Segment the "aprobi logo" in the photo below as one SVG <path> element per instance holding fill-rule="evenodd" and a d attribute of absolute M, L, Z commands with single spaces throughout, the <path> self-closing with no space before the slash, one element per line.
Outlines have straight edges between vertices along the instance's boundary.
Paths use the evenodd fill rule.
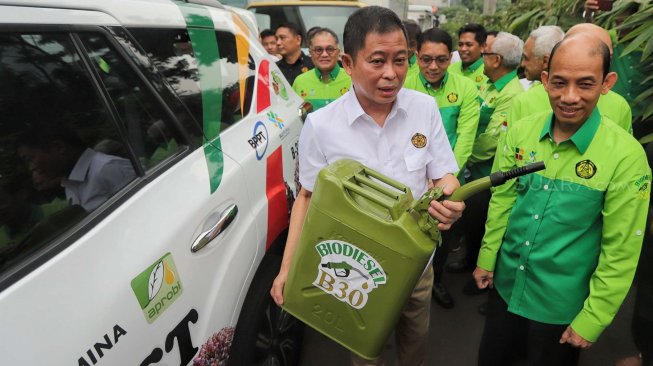
<path fill-rule="evenodd" d="M 386 283 L 386 275 L 380 264 L 370 255 L 353 244 L 337 240 L 328 240 L 318 243 L 315 247 L 320 257 L 320 262 L 317 269 L 317 277 L 312 284 L 327 293 L 357 309 L 362 309 L 366 304 L 370 293 L 379 286 Z"/>
<path fill-rule="evenodd" d="M 152 265 L 142 272 L 131 281 L 131 286 L 148 323 L 153 323 L 181 294 L 183 290 L 177 270 L 170 252 L 166 254 Z"/>

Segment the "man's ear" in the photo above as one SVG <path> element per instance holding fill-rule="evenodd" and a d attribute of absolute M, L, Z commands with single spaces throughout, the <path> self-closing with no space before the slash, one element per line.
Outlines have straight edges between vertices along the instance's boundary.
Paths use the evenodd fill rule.
<path fill-rule="evenodd" d="M 543 55 L 541 62 L 542 70 L 546 70 L 548 69 L 549 55 L 545 55 L 544 57 Z"/>
<path fill-rule="evenodd" d="M 541 81 L 543 85 L 544 89 L 548 91 L 548 71 L 544 70 L 541 73 Z"/>
<path fill-rule="evenodd" d="M 618 74 L 615 72 L 609 72 L 604 79 L 602 86 L 601 93 L 602 94 L 604 95 L 608 93 L 618 80 Z"/>
<path fill-rule="evenodd" d="M 348 75 L 351 76 L 354 62 L 352 58 L 349 54 L 345 53 L 343 53 L 341 59 L 342 65 Z"/>

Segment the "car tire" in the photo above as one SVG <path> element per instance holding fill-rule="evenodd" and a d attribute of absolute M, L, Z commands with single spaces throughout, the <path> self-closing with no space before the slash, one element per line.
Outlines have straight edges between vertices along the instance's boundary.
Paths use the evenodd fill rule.
<path fill-rule="evenodd" d="M 229 366 L 294 366 L 298 364 L 301 348 L 303 333 L 303 324 L 295 318 L 275 304 L 270 295 L 270 290 L 273 282 L 280 269 L 281 257 L 270 253 L 264 257 L 252 282 L 239 317 L 231 349 L 229 361 Z"/>

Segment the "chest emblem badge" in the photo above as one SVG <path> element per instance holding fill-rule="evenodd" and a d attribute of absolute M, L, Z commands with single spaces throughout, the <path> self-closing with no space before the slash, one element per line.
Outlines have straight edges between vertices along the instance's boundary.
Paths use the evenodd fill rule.
<path fill-rule="evenodd" d="M 458 99 L 458 94 L 454 93 L 451 93 L 447 96 L 447 100 L 451 103 L 455 103 Z"/>
<path fill-rule="evenodd" d="M 416 133 L 412 136 L 411 140 L 412 144 L 417 148 L 422 148 L 426 146 L 427 140 L 426 136 L 420 133 Z"/>
<path fill-rule="evenodd" d="M 584 179 L 589 179 L 593 177 L 596 173 L 597 169 L 596 165 L 591 161 L 589 160 L 584 160 L 579 162 L 578 162 L 575 167 L 575 171 L 577 176 Z"/>

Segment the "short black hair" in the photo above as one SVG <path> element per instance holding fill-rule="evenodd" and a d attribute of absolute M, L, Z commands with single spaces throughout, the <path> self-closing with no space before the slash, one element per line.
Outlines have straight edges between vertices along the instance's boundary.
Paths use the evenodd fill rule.
<path fill-rule="evenodd" d="M 350 15 L 345 25 L 343 36 L 343 41 L 344 51 L 355 61 L 357 54 L 360 49 L 364 48 L 367 35 L 371 33 L 377 33 L 384 34 L 392 32 L 396 30 L 401 30 L 408 43 L 408 39 L 406 31 L 399 17 L 391 10 L 378 6 L 368 6 L 359 9 Z"/>
<path fill-rule="evenodd" d="M 597 39 L 597 47 L 591 50 L 590 53 L 592 56 L 600 54 L 603 62 L 603 81 L 607 75 L 610 71 L 610 66 L 611 60 L 609 47 L 603 42 Z M 551 66 L 553 62 L 554 56 L 557 50 L 569 38 L 565 37 L 562 41 L 558 42 L 553 48 L 550 54 L 549 60 L 547 68 L 547 72 L 550 72 Z"/>
<path fill-rule="evenodd" d="M 335 39 L 337 45 L 339 41 L 338 37 L 334 31 L 328 28 L 324 27 L 314 27 L 307 33 L 308 35 L 308 44 L 310 45 L 312 42 L 313 38 L 319 34 L 326 33 L 330 35 Z"/>
<path fill-rule="evenodd" d="M 276 27 L 275 32 L 280 28 L 285 28 L 289 29 L 290 33 L 291 33 L 296 36 L 300 36 L 303 41 L 303 37 L 304 39 L 301 28 L 296 24 L 291 22 L 283 22 L 285 23 L 281 23 Z"/>
<path fill-rule="evenodd" d="M 419 36 L 422 32 L 420 27 L 419 26 L 415 21 L 411 20 L 405 20 L 402 22 L 407 34 L 407 38 L 409 42 L 413 41 L 417 41 L 417 40 Z"/>
<path fill-rule="evenodd" d="M 264 30 L 260 32 L 260 38 L 263 39 L 268 37 L 273 36 L 276 38 L 276 33 L 273 31 L 269 29 L 264 29 Z"/>
<path fill-rule="evenodd" d="M 459 29 L 458 34 L 458 38 L 464 33 L 474 33 L 476 42 L 480 45 L 485 43 L 487 38 L 487 31 L 482 25 L 474 23 L 468 23 Z"/>
<path fill-rule="evenodd" d="M 497 37 L 497 36 L 499 32 L 500 31 L 491 30 L 493 31 L 487 31 L 486 34 L 486 39 L 487 41 L 487 36 L 492 36 Z"/>
<path fill-rule="evenodd" d="M 421 33 L 417 40 L 417 50 L 419 51 L 424 43 L 426 42 L 441 43 L 447 46 L 449 52 L 451 52 L 453 48 L 453 42 L 452 38 L 449 33 L 441 29 L 437 28 L 431 28 Z"/>

